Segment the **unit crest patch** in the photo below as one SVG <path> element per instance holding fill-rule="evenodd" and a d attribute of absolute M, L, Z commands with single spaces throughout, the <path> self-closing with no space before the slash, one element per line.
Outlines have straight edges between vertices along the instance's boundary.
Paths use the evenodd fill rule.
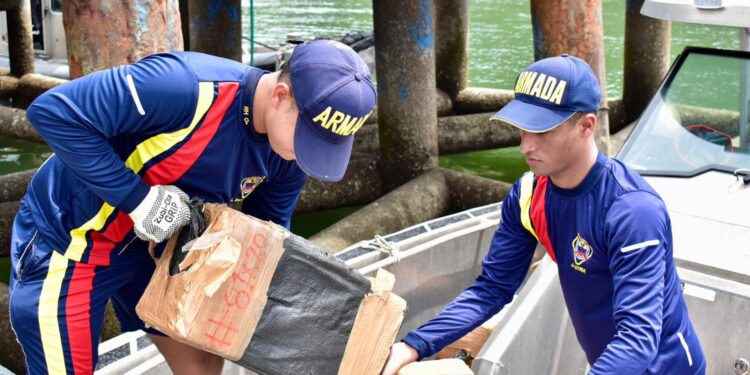
<path fill-rule="evenodd" d="M 242 199 L 246 198 L 249 195 L 254 191 L 257 186 L 265 180 L 266 176 L 256 176 L 252 177 L 248 177 L 242 180 L 240 185 L 241 189 Z"/>
<path fill-rule="evenodd" d="M 590 259 L 593 255 L 593 249 L 585 239 L 578 233 L 574 240 L 572 241 L 572 245 L 574 262 L 571 266 L 578 271 L 586 274 L 586 271 L 581 265 Z"/>

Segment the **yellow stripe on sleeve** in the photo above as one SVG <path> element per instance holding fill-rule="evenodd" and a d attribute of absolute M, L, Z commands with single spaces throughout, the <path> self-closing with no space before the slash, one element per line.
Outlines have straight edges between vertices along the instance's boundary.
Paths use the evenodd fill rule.
<path fill-rule="evenodd" d="M 521 188 L 519 200 L 521 215 L 521 219 L 522 225 L 539 241 L 537 234 L 535 232 L 531 223 L 530 212 L 534 183 L 534 174 L 531 172 L 527 172 L 522 176 L 520 190 Z"/>
<path fill-rule="evenodd" d="M 213 82 L 199 82 L 199 96 L 196 111 L 190 126 L 171 133 L 160 134 L 152 137 L 139 144 L 126 160 L 126 166 L 136 173 L 138 173 L 145 163 L 155 156 L 169 149 L 189 135 L 208 110 L 213 102 L 214 92 L 214 86 Z"/>
<path fill-rule="evenodd" d="M 156 135 L 139 144 L 127 159 L 125 163 L 134 173 L 138 173 L 145 163 L 155 156 L 169 149 L 189 135 L 200 121 L 211 106 L 214 98 L 214 82 L 199 82 L 199 95 L 195 113 L 190 126 L 170 133 Z M 86 233 L 91 230 L 100 231 L 115 208 L 105 202 L 97 214 L 81 226 L 70 231 L 71 241 L 65 252 L 65 257 L 79 262 L 87 246 Z"/>
<path fill-rule="evenodd" d="M 107 219 L 115 209 L 111 205 L 104 203 L 98 213 L 91 219 L 81 226 L 70 231 L 71 241 L 65 252 L 65 257 L 72 260 L 80 261 L 83 253 L 87 247 L 86 234 L 89 230 L 98 231 L 102 229 Z"/>
<path fill-rule="evenodd" d="M 68 259 L 61 255 L 56 251 L 52 251 L 51 257 L 46 277 L 43 284 L 39 300 L 38 316 L 41 339 L 48 372 L 51 374 L 66 374 L 66 369 L 59 323 L 58 314 L 59 297 L 68 265 Z"/>

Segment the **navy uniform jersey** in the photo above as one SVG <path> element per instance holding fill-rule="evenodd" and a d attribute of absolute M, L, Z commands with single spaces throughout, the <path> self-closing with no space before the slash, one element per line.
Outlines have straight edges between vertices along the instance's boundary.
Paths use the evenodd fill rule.
<path fill-rule="evenodd" d="M 144 325 L 134 309 L 156 268 L 143 242 L 134 235 L 129 213 L 143 200 L 151 185 L 175 185 L 190 195 L 212 202 L 240 204 L 246 213 L 287 226 L 306 176 L 294 161 L 285 161 L 273 152 L 266 137 L 255 133 L 252 124 L 253 99 L 258 81 L 265 72 L 229 60 L 191 52 L 156 54 L 133 64 L 94 73 L 49 90 L 33 102 L 26 115 L 56 153 L 35 174 L 13 224 L 9 307 L 12 326 L 23 348 L 29 374 L 91 374 L 95 368 L 105 306 L 111 301 L 123 332 L 140 329 L 152 334 L 161 333 Z"/>
<path fill-rule="evenodd" d="M 70 260 L 97 265 L 108 265 L 127 247 L 145 248 L 145 242 L 136 240 L 128 214 L 142 201 L 151 185 L 175 185 L 191 196 L 198 196 L 209 202 L 242 204 L 243 211 L 259 218 L 273 221 L 287 227 L 306 176 L 294 161 L 286 161 L 273 152 L 266 137 L 254 132 L 252 121 L 253 98 L 258 80 L 266 72 L 229 60 L 193 52 L 176 52 L 152 55 L 134 64 L 97 72 L 49 90 L 33 102 L 27 112 L 29 120 L 55 152 L 33 178 L 23 202 L 45 242 Z"/>
<path fill-rule="evenodd" d="M 580 185 L 573 189 L 559 189 L 546 177 L 537 177 L 528 173 L 515 183 L 502 204 L 502 221 L 493 239 L 490 250 L 483 262 L 483 271 L 474 284 L 458 296 L 439 316 L 407 335 L 404 341 L 416 348 L 422 358 L 430 356 L 461 337 L 498 312 L 509 302 L 527 274 L 536 244 L 540 242 L 557 265 L 564 298 L 579 342 L 592 366 L 590 374 L 697 374 L 706 370 L 703 351 L 690 321 L 673 260 L 671 226 L 665 205 L 655 191 L 637 174 L 618 161 L 599 154 L 595 164 Z"/>

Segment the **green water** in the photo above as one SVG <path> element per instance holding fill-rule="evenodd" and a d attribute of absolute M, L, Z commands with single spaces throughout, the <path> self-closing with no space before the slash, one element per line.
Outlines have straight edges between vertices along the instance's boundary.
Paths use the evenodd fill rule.
<path fill-rule="evenodd" d="M 45 145 L 16 140 L 4 137 L 0 137 L 0 174 L 4 174 L 26 170 L 40 166 L 51 154 L 51 149 Z"/>
<path fill-rule="evenodd" d="M 529 0 L 472 0 L 470 8 L 470 87 L 511 88 L 518 72 L 533 62 L 533 41 Z M 354 30 L 372 31 L 372 0 L 255 0 L 255 39 L 261 42 L 275 45 L 283 42 L 287 33 L 304 33 L 311 35 L 338 37 Z M 605 56 L 605 63 L 607 70 L 607 92 L 609 97 L 620 97 L 622 89 L 622 75 L 625 11 L 626 0 L 603 0 L 603 13 Z M 672 60 L 686 46 L 698 46 L 729 49 L 739 49 L 739 32 L 737 28 L 678 23 L 672 23 Z M 249 12 L 245 12 L 243 18 L 245 34 L 249 35 Z M 244 0 L 242 5 L 249 8 L 249 0 Z"/>
<path fill-rule="evenodd" d="M 461 154 L 441 156 L 438 161 L 441 167 L 474 174 L 484 177 L 500 181 L 511 183 L 520 178 L 523 173 L 529 169 L 523 156 L 520 152 L 518 147 L 509 147 L 500 149 L 480 151 Z"/>

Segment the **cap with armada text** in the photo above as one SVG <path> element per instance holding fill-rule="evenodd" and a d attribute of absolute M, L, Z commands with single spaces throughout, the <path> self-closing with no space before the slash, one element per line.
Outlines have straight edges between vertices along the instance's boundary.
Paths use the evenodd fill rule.
<path fill-rule="evenodd" d="M 515 94 L 514 99 L 494 115 L 490 119 L 503 121 L 528 132 L 540 133 L 548 131 L 565 121 L 577 112 L 593 112 L 598 111 L 601 97 L 599 83 L 594 73 L 587 63 L 579 58 L 565 54 L 557 57 L 547 58 L 536 62 L 527 67 L 517 78 L 514 90 Z"/>
<path fill-rule="evenodd" d="M 376 90 L 371 80 L 371 74 L 368 67 L 354 50 L 342 43 L 330 40 L 316 40 L 297 45 L 290 60 L 290 74 L 292 89 L 299 112 L 294 137 L 294 146 L 297 163 L 306 174 L 324 181 L 338 181 L 343 177 L 350 158 L 354 135 L 361 127 L 372 112 L 376 102 Z"/>

